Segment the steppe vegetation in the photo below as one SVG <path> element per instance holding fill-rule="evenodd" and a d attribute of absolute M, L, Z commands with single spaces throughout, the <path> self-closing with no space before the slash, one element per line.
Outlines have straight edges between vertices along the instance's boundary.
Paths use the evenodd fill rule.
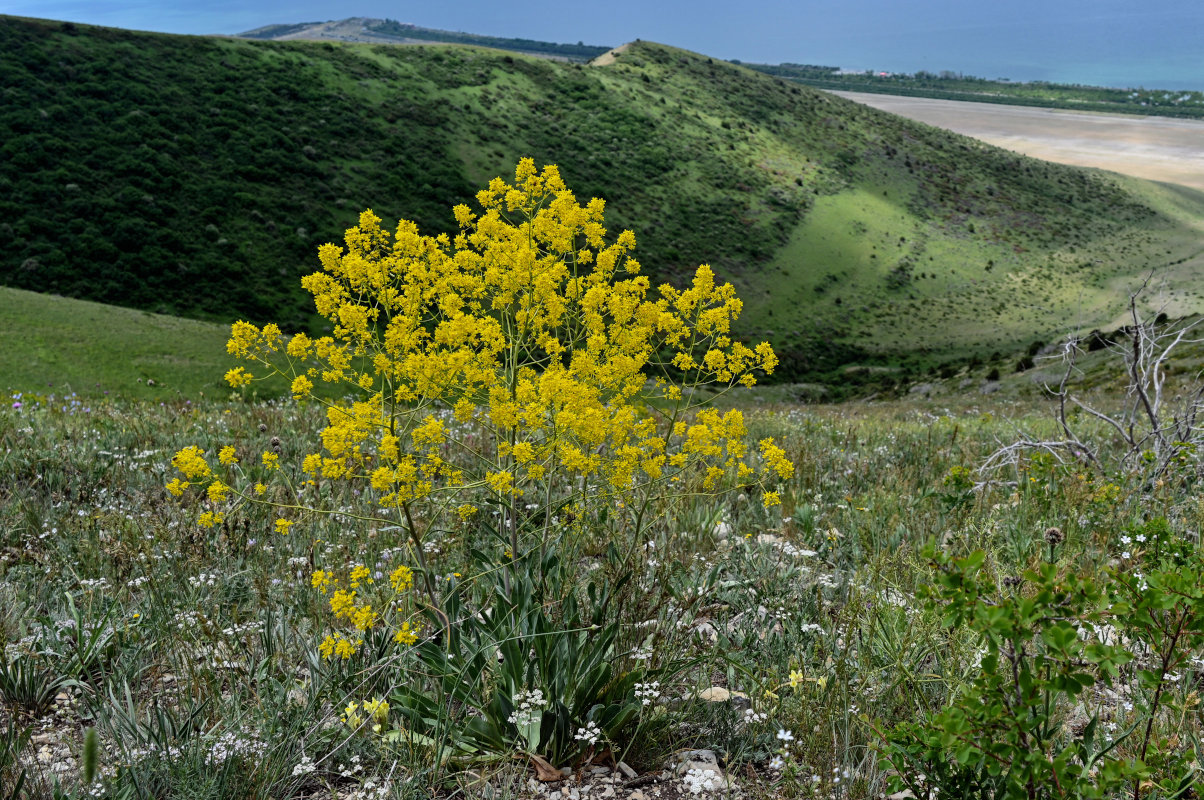
<path fill-rule="evenodd" d="M 877 797 L 892 770 L 881 762 L 884 737 L 899 724 L 920 723 L 974 685 L 983 654 L 982 622 L 946 619 L 942 605 L 922 598 L 941 572 L 925 544 L 956 557 L 983 552 L 975 584 L 982 610 L 1007 606 L 1042 584 L 1024 573 L 1050 561 L 1061 580 L 1077 575 L 1104 590 L 1126 591 L 1181 557 L 1195 570 L 1202 512 L 1197 491 L 1175 479 L 1149 485 L 1138 475 L 1102 474 L 1036 457 L 984 487 L 972 469 L 1019 423 L 1038 428 L 1049 425 L 1049 409 L 1039 400 L 981 403 L 955 397 L 946 404 L 917 401 L 824 407 L 762 406 L 747 415 L 750 437 L 775 436 L 798 466 L 774 514 L 737 492 L 687 503 L 651 524 L 621 603 L 583 596 L 580 609 L 547 608 L 554 629 L 619 626 L 605 655 L 616 673 L 660 683 L 649 706 L 627 686 L 635 717 L 605 743 L 640 772 L 656 770 L 679 748 L 714 748 L 749 795 Z M 39 743 L 22 748 L 28 762 L 51 745 L 54 758 L 29 767 L 30 787 L 58 777 L 72 794 L 82 773 L 83 729 L 100 732 L 100 773 L 113 797 L 134 786 L 129 796 L 286 797 L 390 783 L 399 797 L 434 787 L 480 797 L 482 778 L 503 797 L 527 794 L 528 768 L 506 756 L 524 748 L 515 731 L 501 725 L 507 746 L 464 742 L 442 753 L 409 738 L 345 724 L 349 704 L 391 700 L 382 732 L 407 731 L 394 690 L 426 684 L 432 676 L 384 639 L 345 662 L 323 660 L 317 650 L 331 622 L 326 599 L 311 584 L 313 571 L 333 565 L 362 564 L 386 577 L 407 554 L 400 526 L 356 520 L 373 512 L 361 497 L 342 495 L 346 516 L 316 517 L 281 537 L 270 509 L 248 505 L 209 532 L 165 493 L 171 454 L 192 443 L 213 454 L 232 443 L 248 462 L 279 446 L 283 475 L 300 484 L 300 459 L 327 421 L 316 403 L 219 401 L 154 403 L 109 399 L 84 407 L 29 396 L 0 413 L 3 553 L 4 720 L 14 736 L 30 726 Z M 1121 740 L 1110 756 L 1121 762 L 1139 755 L 1147 718 L 1155 722 L 1146 760 L 1159 781 L 1179 780 L 1198 756 L 1198 641 L 1194 632 L 1179 643 L 1166 676 L 1127 617 L 1100 605 L 1098 618 L 1071 621 L 1085 631 L 1115 628 L 1138 659 L 1118 667 L 1117 675 L 1052 705 L 1048 742 L 1065 749 L 1091 724 L 1098 743 Z M 489 573 L 505 561 L 504 548 L 486 527 L 464 525 L 427 540 L 429 569 L 462 593 L 466 610 L 489 606 Z M 568 575 L 548 573 L 559 585 L 618 579 L 616 558 L 597 531 L 588 531 Z M 457 655 L 480 667 L 496 663 L 496 649 L 466 636 Z M 1199 588 L 1153 585 L 1155 596 L 1190 598 Z M 730 703 L 701 700 L 716 686 L 747 695 Z M 468 709 L 457 706 L 432 719 L 457 728 Z M 566 647 L 588 647 L 592 640 L 566 632 Z M 16 747 L 9 744 L 6 779 L 11 790 Z M 1066 540 L 1050 548 L 1044 535 L 1059 527 Z M 921 767 L 902 758 L 898 767 L 914 779 Z M 492 687 L 467 681 L 475 697 Z M 1148 713 L 1160 686 L 1159 712 Z M 1114 398 L 1115 383 L 1096 392 Z"/>
<path fill-rule="evenodd" d="M 6 77 L 0 127 L 10 133 L 0 147 L 0 281 L 10 286 L 229 323 L 238 317 L 320 335 L 326 330 L 298 287 L 318 244 L 337 240 L 365 206 L 387 219 L 412 218 L 426 231 L 454 231 L 448 208 L 523 156 L 558 165 L 580 195 L 605 197 L 613 224 L 641 232 L 641 261 L 655 280 L 684 280 L 706 262 L 746 300 L 740 335 L 772 342 L 782 361 L 774 379 L 825 383 L 830 398 L 849 391 L 889 390 L 924 375 L 1060 334 L 1069 320 L 1088 328 L 1108 326 L 1107 301 L 1152 267 L 1160 268 L 1172 287 L 1194 303 L 1199 289 L 1201 195 L 1028 159 L 720 61 L 648 42 L 633 43 L 610 66 L 594 68 L 461 45 L 399 46 L 177 37 L 7 18 L 0 19 L 0 66 Z"/>
<path fill-rule="evenodd" d="M 627 234 L 603 238 L 600 204 L 578 205 L 561 192 L 557 173 L 520 165 L 513 187 L 498 180 L 477 197 L 482 209 L 456 208 L 457 238 L 426 238 L 404 223 L 393 237 L 367 211 L 304 286 L 336 328 L 318 339 L 239 322 L 228 350 L 249 363 L 226 373 L 235 390 L 204 400 L 161 394 L 159 401 L 17 393 L 0 410 L 0 634 L 5 644 L 0 679 L 0 797 L 521 797 L 575 791 L 579 797 L 717 795 L 865 798 L 909 790 L 918 797 L 1188 797 L 1200 766 L 1199 681 L 1204 604 L 1198 427 L 1160 451 L 1138 415 L 1126 438 L 1087 409 L 1057 417 L 1031 375 L 1046 374 L 1100 414 L 1134 409 L 1129 390 L 1155 379 L 1163 398 L 1193 391 L 1204 352 L 1188 333 L 1171 363 L 1146 378 L 1112 365 L 1133 343 L 1124 331 L 1086 341 L 1065 384 L 1039 363 L 994 395 L 811 407 L 772 402 L 754 387 L 703 393 L 701 381 L 726 385 L 774 366 L 768 348 L 743 349 L 725 337 L 740 304 L 702 268 L 684 291 L 647 292 Z M 268 363 L 284 375 L 292 398 L 256 401 L 246 387 Z M 1000 445 L 1064 440 L 1068 425 L 1091 456 L 1073 448 L 1020 446 L 999 466 Z M 588 790 L 595 769 L 623 761 L 636 777 Z M 718 755 L 712 768 L 664 768 L 701 749 Z M 345 400 L 315 392 L 320 383 L 359 391 Z"/>

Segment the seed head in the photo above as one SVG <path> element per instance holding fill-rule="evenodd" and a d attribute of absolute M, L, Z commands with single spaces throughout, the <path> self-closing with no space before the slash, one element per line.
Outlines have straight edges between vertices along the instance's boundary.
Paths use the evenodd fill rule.
<path fill-rule="evenodd" d="M 1050 527 L 1045 532 L 1045 541 L 1052 547 L 1056 546 L 1064 541 L 1065 537 L 1060 528 L 1054 527 Z"/>

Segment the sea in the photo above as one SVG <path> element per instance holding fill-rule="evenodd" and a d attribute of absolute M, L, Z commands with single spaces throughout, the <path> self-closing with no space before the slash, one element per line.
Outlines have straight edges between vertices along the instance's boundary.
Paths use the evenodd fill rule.
<path fill-rule="evenodd" d="M 866 0 L 852 25 L 848 15 L 825 17 L 814 11 L 809 25 L 769 37 L 765 44 L 780 57 L 759 59 L 771 63 L 784 61 L 887 72 L 946 71 L 984 78 L 1130 88 L 1204 91 L 1204 0 L 1148 0 L 1144 3 L 1115 0 L 1003 0 L 990 4 L 933 0 L 897 4 L 892 0 Z"/>

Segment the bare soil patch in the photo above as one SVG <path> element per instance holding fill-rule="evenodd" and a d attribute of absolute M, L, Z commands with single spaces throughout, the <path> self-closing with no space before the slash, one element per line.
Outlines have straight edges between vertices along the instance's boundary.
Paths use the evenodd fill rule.
<path fill-rule="evenodd" d="M 615 63 L 617 56 L 624 52 L 630 47 L 630 43 L 626 43 L 598 56 L 588 63 L 591 66 L 608 66 Z"/>

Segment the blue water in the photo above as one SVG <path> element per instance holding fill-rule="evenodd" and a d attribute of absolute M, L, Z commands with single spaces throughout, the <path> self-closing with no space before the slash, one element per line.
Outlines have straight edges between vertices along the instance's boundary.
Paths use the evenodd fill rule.
<path fill-rule="evenodd" d="M 840 33 L 812 43 L 809 58 L 792 60 L 854 68 L 904 72 L 949 70 L 979 77 L 1028 81 L 1035 80 L 1103 86 L 1204 90 L 1204 3 L 1160 2 L 1158 10 L 1126 10 L 1137 5 L 1101 2 L 1091 4 L 1053 0 L 1042 5 L 1027 0 L 998 2 L 994 10 L 971 2 L 959 5 L 934 3 L 925 8 L 900 3 L 898 9 L 882 8 L 883 20 L 854 27 L 829 22 Z"/>

